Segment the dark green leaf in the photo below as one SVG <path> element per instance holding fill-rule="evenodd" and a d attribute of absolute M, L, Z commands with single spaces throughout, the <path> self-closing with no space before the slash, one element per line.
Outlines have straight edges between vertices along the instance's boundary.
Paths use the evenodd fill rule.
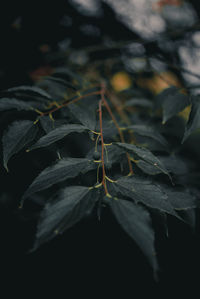
<path fill-rule="evenodd" d="M 64 120 L 53 120 L 48 116 L 41 116 L 40 118 L 39 116 L 40 123 L 43 129 L 46 133 L 48 133 L 53 130 L 61 126 L 62 125 L 66 124 L 66 121 Z"/>
<path fill-rule="evenodd" d="M 36 236 L 35 249 L 43 243 L 53 238 L 57 235 L 62 233 L 69 228 L 74 225 L 91 212 L 97 200 L 98 195 L 95 189 L 91 189 L 87 187 L 79 186 L 71 186 L 61 190 L 56 200 L 48 202 L 45 207 L 41 214 L 37 232 Z"/>
<path fill-rule="evenodd" d="M 76 73 L 75 73 L 66 67 L 60 67 L 56 69 L 55 70 L 53 74 L 53 76 L 61 78 L 67 78 L 65 79 L 69 78 L 74 81 L 75 80 L 78 85 L 77 87 L 80 88 L 83 86 L 83 79 Z"/>
<path fill-rule="evenodd" d="M 181 111 L 187 106 L 190 105 L 190 100 L 189 96 L 185 95 L 186 94 L 181 93 L 180 89 L 177 88 L 173 86 L 168 88 L 163 91 L 157 96 L 156 101 L 162 106 L 163 110 L 163 123 L 164 123 L 171 118 L 177 114 Z"/>
<path fill-rule="evenodd" d="M 21 93 L 30 94 L 38 96 L 45 98 L 49 100 L 49 99 L 53 99 L 52 98 L 47 92 L 40 88 L 35 86 L 18 86 L 20 87 L 15 87 L 7 89 L 6 92 L 9 93 L 13 93 L 13 94 L 17 93 Z"/>
<path fill-rule="evenodd" d="M 152 181 L 145 179 L 133 176 L 131 177 L 124 177 L 120 179 L 118 179 L 114 186 L 118 193 L 122 195 L 122 196 L 126 196 L 130 198 L 136 202 L 140 202 L 147 206 L 148 207 L 156 209 L 178 217 L 178 216 L 170 202 L 168 201 L 168 197 L 166 193 L 157 185 L 154 185 Z"/>
<path fill-rule="evenodd" d="M 186 191 L 179 191 L 168 189 L 166 187 L 165 191 L 168 197 L 168 199 L 171 204 L 175 210 L 183 210 L 192 209 L 197 207 L 197 204 L 195 196 L 192 195 Z"/>
<path fill-rule="evenodd" d="M 147 125 L 131 125 L 133 126 L 128 126 L 127 129 L 131 129 L 135 133 L 142 136 L 149 137 L 155 140 L 161 144 L 165 147 L 168 147 L 168 143 L 166 139 L 159 133 L 153 128 Z"/>
<path fill-rule="evenodd" d="M 149 149 L 143 148 L 132 144 L 122 143 L 118 143 L 120 142 L 114 144 L 118 146 L 121 148 L 122 148 L 131 154 L 135 154 L 140 158 L 146 162 L 152 165 L 159 170 L 170 177 L 169 173 L 166 168 L 161 161 L 148 150 Z"/>
<path fill-rule="evenodd" d="M 68 107 L 70 111 L 78 121 L 82 123 L 85 126 L 91 130 L 95 130 L 96 124 L 96 112 L 93 110 L 95 109 L 90 109 L 90 107 L 87 107 L 86 109 L 85 105 L 75 104 L 70 104 Z"/>
<path fill-rule="evenodd" d="M 91 169 L 93 169 L 97 166 L 92 162 L 87 159 L 81 158 L 66 158 L 68 159 L 63 159 L 58 161 L 57 163 L 52 166 L 48 167 L 41 172 L 36 178 L 25 193 L 23 197 L 23 199 L 24 199 L 35 193 L 40 191 L 46 189 L 55 184 L 63 181 L 67 179 L 73 178 L 77 176 L 81 173 L 85 173 Z"/>
<path fill-rule="evenodd" d="M 37 126 L 35 125 L 34 125 L 33 121 L 27 120 L 23 120 L 21 121 L 16 121 L 11 124 L 5 132 L 3 136 L 2 142 L 3 144 L 3 160 L 4 166 L 7 170 L 7 164 L 9 160 L 13 155 L 17 153 L 26 146 L 30 144 L 34 139 L 38 130 Z"/>
<path fill-rule="evenodd" d="M 154 166 L 155 165 L 152 165 L 142 160 L 137 160 L 136 164 L 138 168 L 139 167 L 144 173 L 146 173 L 150 175 L 156 175 L 162 173 L 162 171 Z"/>
<path fill-rule="evenodd" d="M 173 154 L 169 156 L 160 156 L 159 159 L 165 166 L 168 171 L 178 175 L 179 174 L 183 174 L 188 172 L 188 168 L 185 160 L 181 159 L 180 157 Z"/>
<path fill-rule="evenodd" d="M 54 143 L 59 140 L 63 138 L 71 133 L 75 133 L 76 132 L 81 133 L 85 131 L 88 131 L 88 128 L 78 124 L 65 124 L 67 125 L 63 125 L 51 131 L 46 135 L 45 135 L 38 140 L 30 149 L 31 150 L 38 148 L 49 146 L 50 144 Z"/>
<path fill-rule="evenodd" d="M 190 114 L 189 119 L 186 126 L 184 135 L 182 141 L 182 143 L 185 142 L 188 137 L 194 132 L 198 129 L 200 129 L 200 100 L 197 100 L 193 102 Z"/>
<path fill-rule="evenodd" d="M 70 88 L 74 90 L 78 90 L 78 88 L 66 80 L 62 78 L 51 76 L 46 76 L 45 79 L 46 82 L 48 79 L 49 83 L 50 84 L 54 84 L 54 83 L 58 85 L 61 85 L 61 89 L 63 87 L 67 88 L 66 87 Z"/>
<path fill-rule="evenodd" d="M 117 199 L 111 199 L 110 202 L 111 209 L 117 220 L 122 227 L 129 236 L 133 239 L 143 252 L 148 259 L 150 263 L 153 268 L 155 275 L 158 270 L 158 266 L 154 244 L 154 232 L 152 226 L 151 219 L 149 213 L 142 207 L 131 202 L 125 200 Z"/>
<path fill-rule="evenodd" d="M 127 101 L 126 100 L 125 107 L 136 106 L 147 108 L 152 108 L 153 105 L 151 101 L 147 99 L 143 98 L 135 98 L 131 99 Z"/>
<path fill-rule="evenodd" d="M 27 103 L 14 98 L 1 98 L 0 101 L 0 111 L 3 111 L 12 109 L 16 109 L 20 111 L 21 110 L 33 110 L 34 105 L 35 104 L 31 102 L 27 102 Z"/>

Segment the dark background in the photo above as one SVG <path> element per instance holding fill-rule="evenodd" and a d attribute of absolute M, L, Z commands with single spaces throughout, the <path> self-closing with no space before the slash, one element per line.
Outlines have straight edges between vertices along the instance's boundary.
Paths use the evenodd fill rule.
<path fill-rule="evenodd" d="M 188 291 L 191 298 L 194 298 L 195 291 L 198 290 L 200 262 L 199 254 L 200 250 L 199 230 L 195 233 L 187 226 L 169 217 L 169 239 L 159 232 L 156 246 L 161 269 L 160 280 L 157 284 L 153 279 L 151 269 L 140 251 L 133 242 L 121 229 L 109 211 L 105 210 L 100 223 L 94 218 L 86 219 L 67 232 L 62 236 L 47 244 L 34 253 L 28 253 L 32 243 L 35 230 L 35 221 L 21 221 L 11 207 L 7 204 L 1 204 L 0 220 L 1 242 L 0 248 L 1 258 L 2 289 L 6 285 L 7 294 L 14 290 L 15 294 L 26 294 L 28 288 L 28 295 L 40 296 L 42 291 L 45 298 L 54 292 L 56 297 L 69 296 L 72 290 L 74 296 L 80 291 L 82 296 L 91 295 L 95 298 L 99 293 L 102 297 L 122 294 L 123 298 L 133 297 L 138 298 L 146 295 L 160 297 L 164 295 L 172 296 L 176 293 L 181 296 Z M 28 1 L 24 4 L 20 1 L 6 1 L 6 7 L 2 8 L 0 14 L 0 35 L 1 39 L 0 54 L 0 88 L 2 89 L 20 84 L 27 84 L 32 83 L 28 73 L 46 63 L 44 56 L 38 49 L 39 45 L 47 43 L 53 49 L 57 50 L 57 43 L 68 35 L 72 42 L 73 47 L 78 48 L 84 45 L 99 43 L 100 37 L 87 40 L 80 32 L 80 22 L 95 22 L 101 27 L 102 31 L 112 34 L 113 39 L 117 40 L 118 36 L 129 39 L 138 35 L 132 33 L 115 19 L 115 14 L 109 7 L 105 6 L 104 15 L 101 19 L 95 19 L 80 15 L 75 9 L 64 1 L 44 1 Z M 76 20 L 72 28 L 67 29 L 60 26 L 60 19 L 66 13 Z M 17 31 L 11 25 L 18 16 L 22 16 L 21 30 Z M 199 13 L 199 4 L 196 0 L 192 2 Z M 9 184 L 7 179 L 3 184 Z"/>

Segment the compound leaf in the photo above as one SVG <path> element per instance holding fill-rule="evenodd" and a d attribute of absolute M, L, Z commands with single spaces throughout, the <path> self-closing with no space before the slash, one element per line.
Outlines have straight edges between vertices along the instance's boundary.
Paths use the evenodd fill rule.
<path fill-rule="evenodd" d="M 116 219 L 125 231 L 136 243 L 140 248 L 148 259 L 154 271 L 155 276 L 158 270 L 158 265 L 155 251 L 154 242 L 154 232 L 152 227 L 151 220 L 150 216 L 147 210 L 146 210 L 141 206 L 137 205 L 132 202 L 126 200 L 118 199 L 110 199 L 110 205 L 111 209 Z"/>
<path fill-rule="evenodd" d="M 23 120 L 19 121 L 16 121 L 11 124 L 5 132 L 3 136 L 2 142 L 3 144 L 3 160 L 4 166 L 8 171 L 7 164 L 8 162 L 11 157 L 33 141 L 37 133 L 38 129 L 36 125 L 34 125 L 33 121 L 27 120 Z"/>

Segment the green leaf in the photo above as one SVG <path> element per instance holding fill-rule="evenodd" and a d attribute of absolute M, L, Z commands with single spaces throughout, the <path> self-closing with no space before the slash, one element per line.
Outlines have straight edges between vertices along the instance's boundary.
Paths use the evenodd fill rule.
<path fill-rule="evenodd" d="M 61 191 L 55 200 L 48 202 L 45 207 L 41 214 L 37 230 L 35 245 L 33 250 L 34 250 L 43 243 L 49 240 L 62 233 L 66 230 L 74 225 L 90 213 L 91 213 L 98 198 L 98 194 L 95 189 L 91 189 L 87 187 L 79 186 L 71 186 L 61 190 Z"/>
<path fill-rule="evenodd" d="M 185 210 L 192 209 L 197 207 L 196 197 L 186 191 L 180 191 L 172 190 L 168 188 L 165 188 L 165 191 L 168 197 L 168 199 L 171 204 L 175 210 Z"/>
<path fill-rule="evenodd" d="M 162 173 L 162 171 L 154 166 L 155 165 L 152 165 L 142 160 L 137 160 L 136 165 L 138 167 L 145 173 L 151 175 L 156 175 Z"/>
<path fill-rule="evenodd" d="M 145 125 L 131 125 L 133 126 L 128 126 L 127 129 L 129 129 L 133 130 L 133 132 L 141 136 L 149 137 L 155 140 L 161 144 L 165 147 L 168 147 L 168 143 L 166 139 L 159 133 L 153 128 L 149 126 Z"/>
<path fill-rule="evenodd" d="M 145 108 L 152 108 L 153 106 L 152 100 L 151 102 L 150 100 L 143 98 L 134 98 L 132 99 L 131 99 L 125 102 L 125 107 L 136 106 L 142 107 Z"/>
<path fill-rule="evenodd" d="M 33 108 L 35 105 L 35 103 L 29 102 L 20 101 L 20 100 L 13 98 L 1 98 L 0 101 L 0 111 L 4 111 L 13 109 L 22 110 L 33 110 Z"/>
<path fill-rule="evenodd" d="M 52 166 L 50 166 L 43 170 L 36 178 L 25 193 L 22 199 L 22 201 L 33 194 L 42 190 L 46 189 L 55 184 L 63 181 L 67 179 L 73 178 L 77 176 L 81 173 L 85 173 L 90 170 L 95 168 L 97 166 L 93 162 L 83 158 L 66 158 L 68 159 L 63 159 L 58 161 L 57 163 Z"/>
<path fill-rule="evenodd" d="M 82 104 L 70 104 L 68 107 L 70 111 L 77 120 L 83 124 L 83 125 L 91 130 L 95 130 L 96 126 L 96 113 L 94 110 L 89 107 L 86 108 L 85 104 L 81 105 Z"/>
<path fill-rule="evenodd" d="M 168 171 L 173 173 L 177 175 L 182 174 L 184 174 L 188 172 L 188 167 L 186 161 L 182 159 L 182 158 L 177 155 L 173 154 L 169 155 L 171 156 L 160 156 L 159 159 L 165 166 Z"/>
<path fill-rule="evenodd" d="M 48 99 L 48 100 L 52 99 L 51 95 L 50 95 L 44 90 L 38 87 L 34 86 L 18 86 L 20 87 L 15 87 L 7 89 L 6 92 L 8 93 L 12 93 L 16 94 L 16 93 L 20 94 L 20 93 L 38 96 L 45 98 L 43 99 Z"/>
<path fill-rule="evenodd" d="M 51 131 L 47 134 L 42 137 L 32 146 L 31 146 L 29 150 L 33 150 L 34 149 L 48 146 L 57 141 L 72 133 L 81 133 L 89 130 L 88 129 L 88 128 L 78 124 L 65 124 L 67 125 L 63 125 Z"/>
<path fill-rule="evenodd" d="M 148 149 L 137 146 L 132 144 L 122 143 L 117 142 L 115 145 L 121 148 L 122 148 L 131 154 L 135 154 L 140 158 L 146 162 L 150 164 L 162 172 L 170 177 L 169 173 L 166 168 L 161 161 L 148 150 Z"/>
<path fill-rule="evenodd" d="M 43 130 L 47 133 L 48 133 L 53 130 L 61 126 L 62 125 L 66 124 L 66 121 L 64 120 L 56 120 L 58 119 L 54 120 L 50 119 L 50 117 L 48 116 L 41 116 L 40 118 L 39 116 L 40 123 L 41 125 Z"/>
<path fill-rule="evenodd" d="M 142 203 L 146 206 L 151 208 L 156 209 L 174 216 L 178 217 L 178 216 L 170 202 L 168 201 L 168 197 L 166 193 L 157 185 L 154 185 L 152 181 L 145 179 L 133 176 L 131 177 L 125 177 L 118 179 L 116 183 L 114 185 L 117 192 L 123 196 L 129 197 L 130 198 L 136 202 L 138 202 Z"/>
<path fill-rule="evenodd" d="M 180 92 L 180 89 L 177 88 L 173 86 L 168 88 L 163 91 L 156 97 L 156 101 L 162 106 L 163 110 L 163 123 L 166 123 L 167 119 L 168 120 L 177 114 L 181 111 L 187 106 L 190 105 L 190 97 Z"/>
<path fill-rule="evenodd" d="M 194 132 L 198 129 L 200 129 L 200 100 L 195 99 L 197 100 L 193 102 L 191 110 L 189 117 L 189 119 L 186 126 L 184 135 L 182 141 L 182 143 L 185 142 L 188 137 Z"/>
<path fill-rule="evenodd" d="M 146 210 L 141 206 L 135 204 L 126 200 L 116 199 L 110 199 L 110 205 L 111 209 L 116 218 L 116 219 L 128 235 L 133 239 L 143 252 L 148 259 L 154 271 L 155 277 L 158 270 L 158 266 L 155 249 L 154 244 L 155 239 L 150 216 L 147 210 Z"/>
<path fill-rule="evenodd" d="M 64 87 L 66 88 L 67 87 L 77 91 L 79 89 L 71 83 L 64 79 L 63 78 L 55 77 L 53 75 L 51 76 L 46 76 L 44 80 L 46 81 L 50 81 L 48 83 L 52 85 L 52 84 L 56 84 L 60 86 L 61 88 Z"/>
<path fill-rule="evenodd" d="M 54 70 L 53 76 L 61 78 L 69 79 L 68 78 L 74 81 L 76 81 L 77 85 L 78 85 L 77 88 L 82 88 L 83 86 L 83 79 L 76 73 L 75 73 L 66 67 L 58 67 L 58 68 Z"/>
<path fill-rule="evenodd" d="M 4 166 L 8 171 L 7 164 L 8 162 L 11 157 L 33 141 L 37 133 L 38 129 L 36 125 L 34 125 L 33 121 L 27 120 L 23 120 L 19 121 L 16 121 L 11 124 L 5 132 L 3 136 L 2 142 L 3 144 L 3 160 Z"/>

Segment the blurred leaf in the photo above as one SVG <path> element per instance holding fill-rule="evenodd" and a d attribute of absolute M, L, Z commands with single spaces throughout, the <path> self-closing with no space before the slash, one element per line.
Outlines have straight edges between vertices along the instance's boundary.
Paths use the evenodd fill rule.
<path fill-rule="evenodd" d="M 162 106 L 163 110 L 163 123 L 164 123 L 184 109 L 185 107 L 190 105 L 190 97 L 180 92 L 180 89 L 177 88 L 173 86 L 166 89 L 159 94 L 158 94 L 156 98 L 156 102 L 160 104 Z"/>

